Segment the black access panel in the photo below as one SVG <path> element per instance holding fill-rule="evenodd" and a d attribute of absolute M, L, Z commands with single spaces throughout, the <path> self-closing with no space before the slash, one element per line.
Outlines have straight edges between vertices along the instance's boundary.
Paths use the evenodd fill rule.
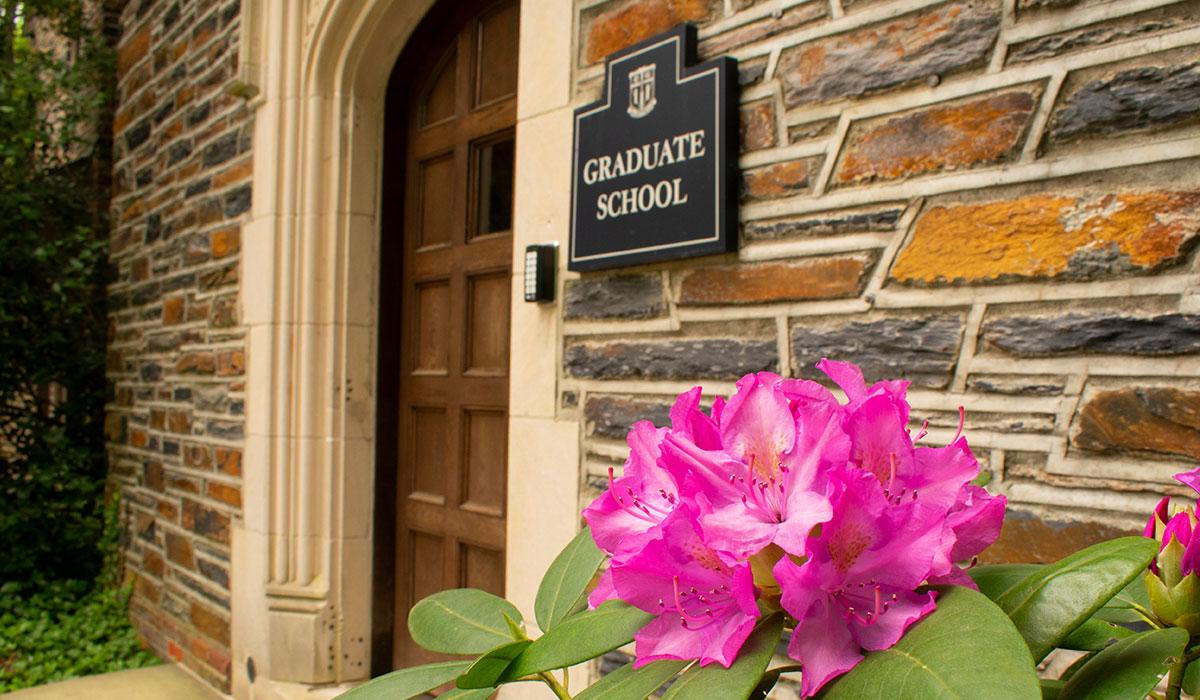
<path fill-rule="evenodd" d="M 696 28 L 691 25 L 682 25 L 607 57 L 604 98 L 575 111 L 571 224 L 568 269 L 576 271 L 601 269 L 735 251 L 737 247 L 738 165 L 737 61 L 727 56 L 696 64 Z"/>

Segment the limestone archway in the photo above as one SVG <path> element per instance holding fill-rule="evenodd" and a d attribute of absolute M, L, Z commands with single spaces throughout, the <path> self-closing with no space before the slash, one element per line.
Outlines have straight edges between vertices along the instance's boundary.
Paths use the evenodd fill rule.
<path fill-rule="evenodd" d="M 232 547 L 232 688 L 237 698 L 329 697 L 370 675 L 372 535 L 379 204 L 384 98 L 391 67 L 433 0 L 268 0 L 244 5 L 240 85 L 255 106 L 254 197 L 251 220 L 242 231 L 241 299 L 247 342 L 244 515 L 234 528 Z M 510 598 L 530 608 L 539 573 L 577 525 L 577 423 L 555 420 L 558 330 L 557 309 L 521 304 L 517 282 L 512 307 L 512 395 L 509 433 L 520 433 L 509 459 L 508 587 Z M 561 240 L 566 221 L 572 4 L 527 2 L 522 6 L 514 238 L 515 251 L 532 241 Z"/>

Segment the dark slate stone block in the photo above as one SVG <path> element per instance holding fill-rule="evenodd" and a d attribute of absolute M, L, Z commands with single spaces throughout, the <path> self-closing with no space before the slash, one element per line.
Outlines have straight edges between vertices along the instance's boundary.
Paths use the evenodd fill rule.
<path fill-rule="evenodd" d="M 138 171 L 135 177 L 135 181 L 138 188 L 144 187 L 152 183 L 153 179 L 153 167 L 147 167 Z"/>
<path fill-rule="evenodd" d="M 652 274 L 642 275 L 622 275 L 568 282 L 565 292 L 564 315 L 565 319 L 644 318 L 660 316 L 665 308 L 661 276 Z"/>
<path fill-rule="evenodd" d="M 1008 317 L 995 319 L 983 324 L 982 338 L 995 347 L 1022 357 L 1041 357 L 1071 353 L 1105 353 L 1147 355 L 1170 355 L 1192 353 L 1200 349 L 1200 315 L 1169 314 L 1150 317 L 1133 317 L 1116 314 L 1083 314 L 1074 313 L 1055 317 Z"/>
<path fill-rule="evenodd" d="M 813 366 L 823 358 L 854 362 L 861 367 L 868 382 L 896 378 L 906 378 L 922 386 L 945 387 L 956 361 L 963 323 L 960 316 L 944 314 L 913 318 L 891 318 L 872 321 L 853 322 L 839 327 L 825 328 L 793 327 L 791 335 L 793 362 L 802 377 L 826 380 L 826 376 Z"/>
<path fill-rule="evenodd" d="M 139 372 L 140 379 L 144 382 L 157 382 L 162 377 L 163 371 L 162 367 L 156 362 L 149 362 L 141 365 Z"/>
<path fill-rule="evenodd" d="M 585 417 L 592 425 L 592 433 L 598 436 L 619 439 L 624 439 L 634 423 L 644 420 L 648 420 L 658 427 L 666 427 L 670 425 L 670 416 L 671 402 L 651 401 L 610 396 L 590 396 L 587 401 L 584 410 Z"/>
<path fill-rule="evenodd" d="M 1123 71 L 1111 77 L 1090 82 L 1071 95 L 1056 112 L 1051 123 L 1051 140 L 1065 141 L 1089 135 L 1110 135 L 1172 125 L 1200 117 L 1200 62 L 1181 66 L 1141 67 Z"/>
<path fill-rule="evenodd" d="M 235 130 L 218 137 L 215 141 L 205 148 L 203 160 L 204 167 L 211 167 L 227 161 L 238 153 L 238 135 Z"/>
<path fill-rule="evenodd" d="M 151 282 L 140 286 L 134 290 L 131 299 L 131 303 L 135 306 L 140 306 L 159 299 L 161 286 L 158 282 Z"/>
<path fill-rule="evenodd" d="M 207 101 L 194 109 L 188 114 L 187 123 L 188 127 L 194 127 L 207 120 L 211 113 L 211 102 Z"/>
<path fill-rule="evenodd" d="M 174 143 L 168 151 L 168 166 L 173 165 L 188 157 L 192 152 L 193 145 L 190 139 Z"/>
<path fill-rule="evenodd" d="M 185 199 L 207 192 L 211 189 L 211 178 L 203 178 L 188 185 L 188 186 L 185 190 Z"/>
<path fill-rule="evenodd" d="M 132 127 L 125 133 L 125 138 L 127 149 L 132 151 L 144 143 L 149 139 L 151 132 L 151 123 L 149 119 L 145 119 Z"/>
<path fill-rule="evenodd" d="M 231 218 L 239 215 L 249 210 L 252 203 L 252 190 L 250 184 L 246 184 L 226 193 L 224 197 L 224 215 Z"/>
<path fill-rule="evenodd" d="M 760 371 L 776 371 L 779 362 L 775 341 L 724 339 L 684 339 L 657 341 L 620 341 L 597 343 L 576 342 L 567 346 L 563 360 L 568 373 L 575 377 L 601 379 L 635 378 L 650 379 L 736 379 L 748 373 Z"/>

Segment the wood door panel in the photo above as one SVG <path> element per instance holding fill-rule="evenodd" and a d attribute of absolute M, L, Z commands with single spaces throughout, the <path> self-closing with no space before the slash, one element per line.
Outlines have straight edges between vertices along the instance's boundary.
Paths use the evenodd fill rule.
<path fill-rule="evenodd" d="M 450 10 L 454 25 L 424 35 L 428 44 L 405 70 L 407 81 L 393 80 L 393 90 L 404 90 L 403 98 L 389 99 L 389 108 L 400 101 L 404 117 L 387 122 L 405 124 L 403 163 L 385 163 L 385 173 L 404 173 L 389 190 L 403 203 L 397 222 L 384 221 L 383 231 L 403 229 L 399 270 L 386 269 L 383 291 L 400 296 L 398 354 L 390 359 L 397 380 L 395 417 L 395 511 L 393 667 L 431 661 L 433 656 L 416 647 L 407 634 L 407 611 L 418 599 L 438 590 L 468 585 L 504 595 L 512 237 L 511 232 L 518 2 L 458 2 Z"/>

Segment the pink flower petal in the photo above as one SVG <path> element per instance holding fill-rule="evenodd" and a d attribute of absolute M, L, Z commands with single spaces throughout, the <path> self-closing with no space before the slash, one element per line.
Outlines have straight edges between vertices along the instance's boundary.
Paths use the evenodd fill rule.
<path fill-rule="evenodd" d="M 1200 466 L 1190 471 L 1177 474 L 1175 474 L 1174 478 L 1184 484 L 1189 486 L 1200 495 Z"/>
<path fill-rule="evenodd" d="M 825 598 L 814 603 L 799 621 L 787 648 L 789 656 L 801 662 L 803 669 L 801 679 L 801 694 L 805 697 L 812 697 L 831 680 L 855 667 L 863 658 L 858 643 L 854 641 L 845 622 L 834 608 L 834 604 Z"/>

